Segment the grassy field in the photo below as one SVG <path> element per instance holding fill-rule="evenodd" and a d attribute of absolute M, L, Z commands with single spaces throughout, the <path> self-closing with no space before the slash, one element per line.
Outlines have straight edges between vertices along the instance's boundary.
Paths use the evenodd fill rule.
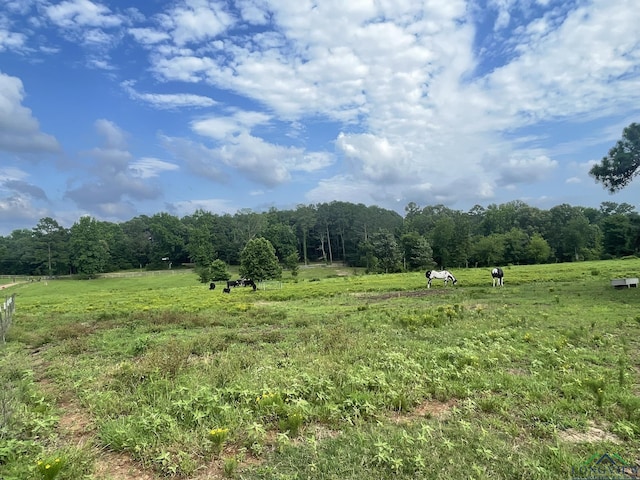
<path fill-rule="evenodd" d="M 458 285 L 445 287 L 438 281 L 428 290 L 423 273 L 366 276 L 351 268 L 302 268 L 298 278 L 265 284 L 256 292 L 238 287 L 229 294 L 198 283 L 194 273 L 134 278 L 33 282 L 7 288 L 2 293 L 16 293 L 17 311 L 5 345 L 0 350 L 0 479 L 42 478 L 114 480 L 167 478 L 322 479 L 471 479 L 552 479 L 595 476 L 597 459 L 606 452 L 629 474 L 640 467 L 640 289 L 613 289 L 611 278 L 640 276 L 640 259 L 623 260 L 505 268 L 505 287 L 492 289 L 489 269 L 457 269 Z"/>

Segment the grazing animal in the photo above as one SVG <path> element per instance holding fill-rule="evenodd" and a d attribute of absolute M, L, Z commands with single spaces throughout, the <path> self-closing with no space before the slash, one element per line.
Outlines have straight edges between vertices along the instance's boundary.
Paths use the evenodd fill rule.
<path fill-rule="evenodd" d="M 503 281 L 504 273 L 502 269 L 498 267 L 492 269 L 491 273 L 493 280 L 493 287 L 499 286 L 503 286 Z"/>
<path fill-rule="evenodd" d="M 213 283 L 210 283 L 209 289 L 212 290 L 214 290 L 216 286 L 215 283 L 211 282 Z"/>
<path fill-rule="evenodd" d="M 430 270 L 425 273 L 427 280 L 427 287 L 429 288 L 431 287 L 431 283 L 433 279 L 440 279 L 444 280 L 444 285 L 446 286 L 448 281 L 451 280 L 453 285 L 457 284 L 457 280 L 454 275 L 450 272 L 446 270 L 440 271 Z"/>
<path fill-rule="evenodd" d="M 223 293 L 230 293 L 231 289 L 228 287 L 227 287 L 223 289 Z"/>
<path fill-rule="evenodd" d="M 256 288 L 257 290 L 257 286 L 255 283 L 252 279 L 242 278 L 237 280 L 231 281 L 227 281 L 227 288 L 242 286 L 242 287 L 251 286 L 255 292 Z"/>
<path fill-rule="evenodd" d="M 257 287 L 256 283 L 251 279 L 242 279 L 243 283 L 243 286 L 250 286 L 252 287 L 255 292 L 257 288 Z"/>

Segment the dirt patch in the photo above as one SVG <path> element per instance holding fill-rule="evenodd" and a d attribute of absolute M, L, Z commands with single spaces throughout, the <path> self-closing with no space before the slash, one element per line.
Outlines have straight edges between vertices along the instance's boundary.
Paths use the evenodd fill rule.
<path fill-rule="evenodd" d="M 395 298 L 415 298 L 439 295 L 445 295 L 449 293 L 447 290 L 441 289 L 424 289 L 426 290 L 406 291 L 402 291 L 379 293 L 358 293 L 353 295 L 357 297 L 368 300 L 377 301 L 385 300 Z"/>
<path fill-rule="evenodd" d="M 57 405 L 61 412 L 58 422 L 57 430 L 63 443 L 80 448 L 89 448 L 95 451 L 94 476 L 95 480 L 154 480 L 158 477 L 152 473 L 141 468 L 129 455 L 102 450 L 98 450 L 94 443 L 95 437 L 95 427 L 89 413 L 82 407 L 77 399 L 71 393 L 61 393 L 60 391 L 47 375 L 48 362 L 43 359 L 42 354 L 43 348 L 39 348 L 32 351 L 31 361 L 35 379 L 39 387 L 44 392 L 52 397 L 57 398 Z"/>
<path fill-rule="evenodd" d="M 391 416 L 391 420 L 395 423 L 410 423 L 423 418 L 434 418 L 439 419 L 446 418 L 457 404 L 457 399 L 451 399 L 445 402 L 442 402 L 434 400 L 426 400 L 407 413 L 395 413 Z"/>
<path fill-rule="evenodd" d="M 96 462 L 94 470 L 94 479 L 99 480 L 154 480 L 158 477 L 149 472 L 142 470 L 129 456 L 102 451 Z"/>
<path fill-rule="evenodd" d="M 592 423 L 586 431 L 580 431 L 570 428 L 566 430 L 557 432 L 560 439 L 568 443 L 591 443 L 607 441 L 617 444 L 623 443 L 621 439 L 615 435 L 604 430 L 593 424 Z"/>

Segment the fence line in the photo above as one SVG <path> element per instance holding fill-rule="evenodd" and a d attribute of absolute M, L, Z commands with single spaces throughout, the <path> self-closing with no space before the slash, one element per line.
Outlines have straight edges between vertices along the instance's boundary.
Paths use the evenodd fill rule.
<path fill-rule="evenodd" d="M 3 304 L 0 304 L 0 336 L 2 339 L 2 344 L 6 343 L 6 335 L 12 322 L 13 314 L 15 311 L 15 293 L 6 298 Z"/>
<path fill-rule="evenodd" d="M 174 275 L 193 273 L 193 269 L 176 269 L 172 270 L 157 270 L 138 272 L 122 272 L 102 273 L 97 275 L 98 278 L 129 278 L 149 276 Z"/>

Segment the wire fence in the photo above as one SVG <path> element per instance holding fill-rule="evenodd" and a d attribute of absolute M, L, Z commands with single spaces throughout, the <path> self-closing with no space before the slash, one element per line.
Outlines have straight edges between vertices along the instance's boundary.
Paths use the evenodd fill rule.
<path fill-rule="evenodd" d="M 4 303 L 0 304 L 0 335 L 3 344 L 6 343 L 6 335 L 11 325 L 13 317 L 13 313 L 15 312 L 15 293 L 10 296 L 5 298 Z"/>

